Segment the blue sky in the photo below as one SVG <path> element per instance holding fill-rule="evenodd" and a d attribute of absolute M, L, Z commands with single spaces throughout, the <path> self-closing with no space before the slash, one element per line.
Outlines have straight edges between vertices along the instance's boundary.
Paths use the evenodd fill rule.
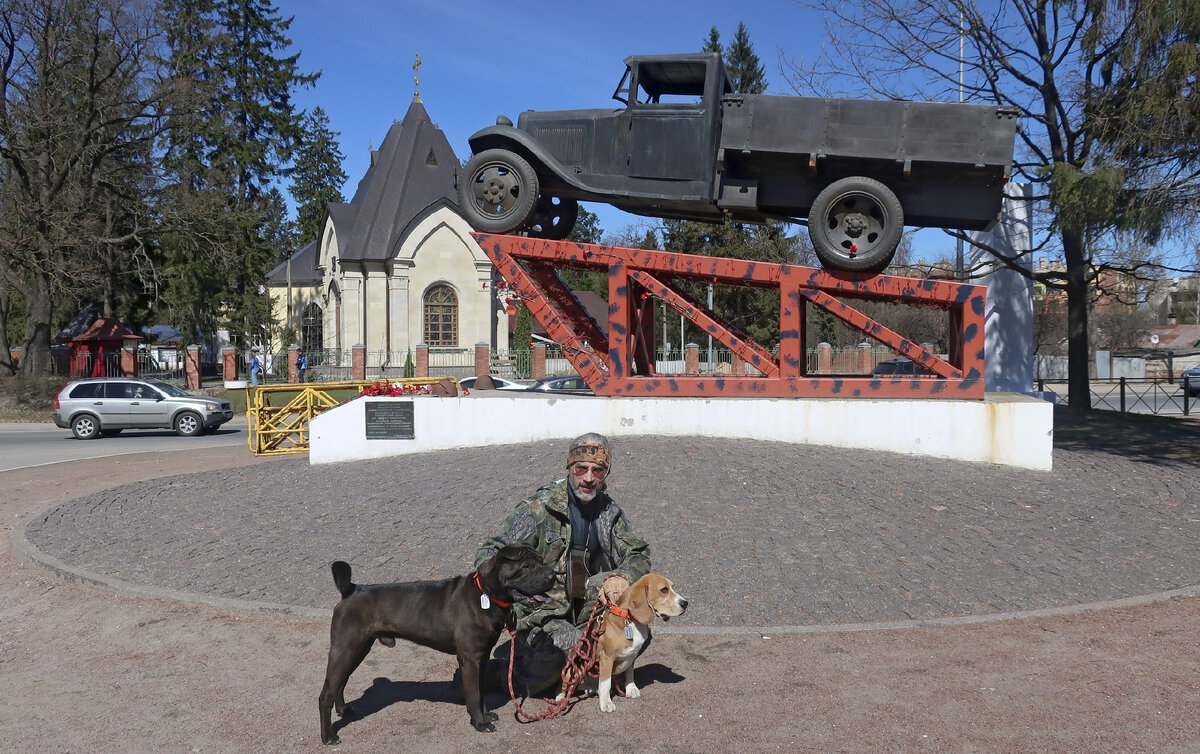
<path fill-rule="evenodd" d="M 810 60 L 818 56 L 826 35 L 819 16 L 793 0 L 692 0 L 685 2 L 614 0 L 596 4 L 548 3 L 543 0 L 508 0 L 499 3 L 474 0 L 277 0 L 281 15 L 295 17 L 289 32 L 302 71 L 323 73 L 315 88 L 298 91 L 295 103 L 302 108 L 323 107 L 339 137 L 349 180 L 342 192 L 348 200 L 366 169 L 370 147 L 378 148 L 392 121 L 403 118 L 414 96 L 413 61 L 420 53 L 420 95 L 431 118 L 440 126 L 460 160 L 470 155 L 467 137 L 503 114 L 515 121 L 521 111 L 606 107 L 623 72 L 623 59 L 630 54 L 661 54 L 699 51 L 716 25 L 724 44 L 732 41 L 739 22 L 744 22 L 766 71 L 770 93 L 793 93 L 780 70 L 780 56 Z M 607 233 L 644 220 L 600 204 L 588 204 Z M 938 231 L 921 231 L 922 254 L 933 258 L 944 251 L 924 248 L 929 241 L 952 255 L 954 244 Z"/>

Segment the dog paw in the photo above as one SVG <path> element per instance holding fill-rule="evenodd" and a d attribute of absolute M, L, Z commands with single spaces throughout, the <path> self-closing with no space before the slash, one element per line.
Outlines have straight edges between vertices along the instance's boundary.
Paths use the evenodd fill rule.
<path fill-rule="evenodd" d="M 340 740 L 337 735 L 331 734 L 330 736 L 322 738 L 322 743 L 326 745 L 336 745 L 340 744 Z"/>
<path fill-rule="evenodd" d="M 631 683 L 626 685 L 625 692 L 625 696 L 628 698 L 635 699 L 640 697 L 641 693 L 637 686 Z"/>
<path fill-rule="evenodd" d="M 499 719 L 498 713 L 488 711 L 484 713 L 485 719 L 489 721 L 495 721 Z"/>
<path fill-rule="evenodd" d="M 490 720 L 485 720 L 480 723 L 473 723 L 473 727 L 480 732 L 494 732 L 497 730 Z"/>
<path fill-rule="evenodd" d="M 615 711 L 616 707 L 611 699 L 606 700 L 601 698 L 600 704 L 600 708 L 602 712 L 610 713 Z"/>

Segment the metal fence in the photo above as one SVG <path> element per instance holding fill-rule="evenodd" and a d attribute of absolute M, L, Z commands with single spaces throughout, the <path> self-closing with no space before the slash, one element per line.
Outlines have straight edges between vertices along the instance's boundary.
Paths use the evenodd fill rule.
<path fill-rule="evenodd" d="M 308 351 L 308 382 L 331 382 L 352 380 L 351 352 L 332 349 Z M 451 376 L 460 379 L 475 376 L 475 353 L 473 348 L 430 348 L 429 353 L 429 377 Z M 532 378 L 532 351 L 528 349 L 492 349 L 490 372 L 508 380 L 528 380 Z M 365 351 L 365 372 L 367 379 L 404 378 L 406 364 L 415 355 L 409 351 Z M 699 371 L 703 374 L 729 374 L 732 370 L 733 353 L 727 348 L 703 348 L 699 350 Z M 830 374 L 857 374 L 859 370 L 861 347 L 830 348 Z M 655 371 L 667 375 L 686 373 L 684 349 L 659 349 L 656 355 Z M 268 354 L 263 357 L 265 370 L 264 384 L 286 382 L 287 351 L 276 354 Z M 572 374 L 576 371 L 560 348 L 550 345 L 546 349 L 546 375 Z M 874 347 L 871 351 L 870 366 L 899 356 L 894 350 Z M 806 357 L 808 374 L 818 374 L 818 349 L 808 349 Z M 250 354 L 239 355 L 239 378 L 248 379 Z M 746 374 L 756 374 L 755 370 L 746 364 Z"/>
<path fill-rule="evenodd" d="M 1091 381 L 1090 386 L 1090 402 L 1093 409 L 1145 414 L 1189 416 L 1200 401 L 1200 384 L 1186 380 L 1179 382 L 1155 379 L 1118 378 L 1110 381 Z M 1068 389 L 1065 383 L 1037 380 L 1036 389 L 1042 392 L 1053 392 L 1055 405 L 1068 406 Z"/>

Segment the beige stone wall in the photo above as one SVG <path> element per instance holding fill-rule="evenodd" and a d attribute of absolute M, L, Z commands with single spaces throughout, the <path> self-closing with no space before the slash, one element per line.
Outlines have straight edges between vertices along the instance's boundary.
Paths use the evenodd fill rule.
<path fill-rule="evenodd" d="M 459 314 L 458 348 L 473 348 L 477 342 L 491 343 L 492 297 L 490 281 L 492 265 L 471 236 L 469 227 L 458 215 L 447 209 L 442 209 L 423 220 L 409 235 L 396 255 L 397 272 L 403 269 L 409 274 L 406 301 L 393 294 L 396 306 L 407 304 L 407 321 L 404 333 L 394 341 L 393 350 L 407 350 L 424 340 L 423 305 L 425 293 L 436 284 L 447 284 L 454 290 L 458 300 Z M 483 282 L 490 282 L 485 289 Z"/>
<path fill-rule="evenodd" d="M 320 288 L 316 285 L 299 286 L 294 283 L 291 288 L 291 295 L 289 300 L 287 285 L 272 286 L 269 291 L 271 302 L 271 310 L 272 319 L 278 331 L 290 324 L 299 335 L 301 329 L 303 310 L 308 303 L 313 302 L 320 304 Z M 279 350 L 290 345 L 289 343 L 273 343 L 273 349 Z"/>
<path fill-rule="evenodd" d="M 493 326 L 505 339 L 497 341 L 506 346 L 506 332 L 501 330 L 503 317 L 493 316 L 492 264 L 471 236 L 467 224 L 450 209 L 443 208 L 426 217 L 411 231 L 387 263 L 364 270 L 342 268 L 338 238 L 330 221 L 326 220 L 320 251 L 320 262 L 326 273 L 320 286 L 304 293 L 323 300 L 325 348 L 347 350 L 361 342 L 369 352 L 388 351 L 400 355 L 424 341 L 423 302 L 425 293 L 434 285 L 447 284 L 454 290 L 459 306 L 458 348 L 470 349 L 479 343 L 493 343 Z"/>

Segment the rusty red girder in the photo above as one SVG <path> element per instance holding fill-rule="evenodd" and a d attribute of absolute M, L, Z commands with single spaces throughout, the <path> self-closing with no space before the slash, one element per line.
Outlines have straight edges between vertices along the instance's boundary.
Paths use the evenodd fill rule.
<path fill-rule="evenodd" d="M 792 265 L 502 235 L 476 233 L 475 237 L 500 273 L 597 395 L 823 397 L 983 399 L 985 287 L 947 281 L 878 275 L 871 276 Z M 808 374 L 804 340 L 808 305 L 823 309 L 872 339 L 929 369 L 934 376 L 874 376 L 853 374 Z M 653 316 L 644 316 L 649 297 L 660 299 L 726 347 L 760 374 L 655 374 L 653 354 Z M 678 280 L 774 289 L 780 293 L 779 344 L 776 352 L 758 343 L 671 283 Z M 950 353 L 945 360 L 850 306 L 844 299 L 906 303 L 941 309 L 949 315 Z M 609 318 L 605 333 L 557 276 L 556 268 L 605 270 L 609 278 Z"/>

